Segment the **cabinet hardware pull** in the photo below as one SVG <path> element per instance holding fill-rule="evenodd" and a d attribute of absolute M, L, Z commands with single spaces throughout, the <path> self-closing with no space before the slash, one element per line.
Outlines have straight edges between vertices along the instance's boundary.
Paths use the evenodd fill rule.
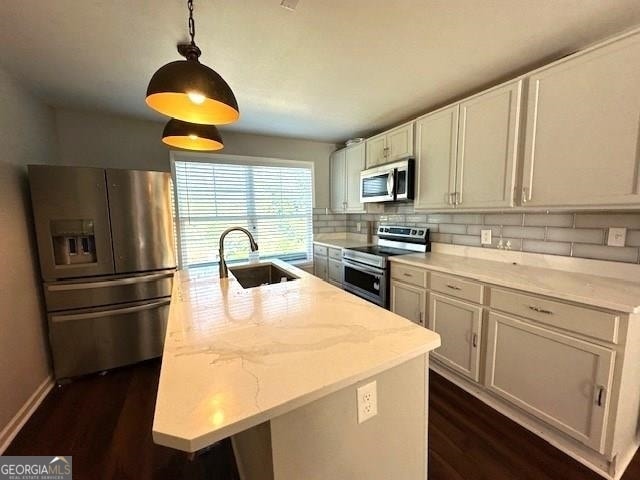
<path fill-rule="evenodd" d="M 522 190 L 522 204 L 523 204 L 527 203 L 528 199 L 527 198 L 527 187 L 523 187 Z"/>
<path fill-rule="evenodd" d="M 476 334 L 473 335 L 472 344 L 474 348 L 477 348 L 478 342 L 478 335 Z"/>
<path fill-rule="evenodd" d="M 606 389 L 602 386 L 598 386 L 598 390 L 597 401 L 596 400 L 597 406 L 603 406 L 603 398 L 606 391 Z"/>
<path fill-rule="evenodd" d="M 453 205 L 453 197 L 454 193 L 449 193 L 448 196 L 448 203 L 449 205 Z"/>
<path fill-rule="evenodd" d="M 409 273 L 405 273 L 407 272 L 403 273 L 403 276 L 408 277 L 412 277 L 413 275 Z"/>
<path fill-rule="evenodd" d="M 423 326 L 424 326 L 423 312 L 421 310 L 419 313 L 419 324 Z"/>
<path fill-rule="evenodd" d="M 457 286 L 448 284 L 446 286 L 451 289 L 459 291 L 460 289 L 461 291 L 461 288 Z"/>
<path fill-rule="evenodd" d="M 529 305 L 528 308 L 536 312 L 546 314 L 553 314 L 553 312 L 549 310 L 544 309 L 540 307 L 534 306 Z"/>
<path fill-rule="evenodd" d="M 462 204 L 462 199 L 461 192 L 454 192 L 455 205 L 459 205 Z"/>

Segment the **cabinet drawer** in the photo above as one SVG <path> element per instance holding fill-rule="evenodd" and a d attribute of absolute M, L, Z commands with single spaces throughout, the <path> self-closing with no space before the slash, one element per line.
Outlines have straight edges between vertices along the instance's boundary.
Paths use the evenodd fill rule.
<path fill-rule="evenodd" d="M 438 292 L 444 293 L 448 295 L 481 304 L 483 300 L 483 285 L 473 282 L 442 274 L 432 273 L 431 276 L 431 289 Z"/>
<path fill-rule="evenodd" d="M 314 249 L 313 251 L 314 255 L 327 256 L 328 254 L 328 247 L 321 245 L 314 244 Z"/>
<path fill-rule="evenodd" d="M 342 249 L 338 248 L 328 248 L 328 255 L 330 259 L 342 261 Z"/>
<path fill-rule="evenodd" d="M 427 278 L 428 272 L 425 270 L 408 266 L 401 264 L 393 263 L 391 267 L 391 277 L 405 283 L 425 288 L 427 287 Z"/>
<path fill-rule="evenodd" d="M 490 308 L 504 311 L 535 320 L 541 323 L 617 344 L 618 336 L 619 315 L 585 308 L 524 294 L 495 288 L 491 288 Z"/>

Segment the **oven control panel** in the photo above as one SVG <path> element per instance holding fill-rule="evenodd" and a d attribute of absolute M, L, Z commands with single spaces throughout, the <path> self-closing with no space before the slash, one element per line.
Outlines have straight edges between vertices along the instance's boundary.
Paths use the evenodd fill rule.
<path fill-rule="evenodd" d="M 386 225 L 378 227 L 378 237 L 382 238 L 398 240 L 399 241 L 408 241 L 418 243 L 426 243 L 428 240 L 429 229 L 421 227 L 391 226 Z"/>

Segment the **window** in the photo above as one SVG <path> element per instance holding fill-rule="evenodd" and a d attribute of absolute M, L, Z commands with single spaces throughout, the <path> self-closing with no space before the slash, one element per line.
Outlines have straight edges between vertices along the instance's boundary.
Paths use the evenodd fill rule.
<path fill-rule="evenodd" d="M 175 154 L 173 164 L 177 205 L 176 219 L 180 267 L 185 268 L 218 264 L 219 239 L 223 231 L 232 226 L 241 226 L 251 231 L 258 244 L 261 258 L 277 258 L 288 261 L 301 261 L 310 260 L 312 256 L 312 203 L 313 179 L 311 163 L 214 155 L 193 157 L 186 154 Z M 245 235 L 239 232 L 232 232 L 225 239 L 225 258 L 229 261 L 248 259 L 249 243 Z"/>

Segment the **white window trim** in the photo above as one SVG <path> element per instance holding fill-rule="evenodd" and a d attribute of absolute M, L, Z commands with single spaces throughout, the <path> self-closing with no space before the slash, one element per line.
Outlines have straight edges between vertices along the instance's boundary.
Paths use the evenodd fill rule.
<path fill-rule="evenodd" d="M 315 164 L 311 161 L 292 160 L 269 157 L 233 155 L 221 153 L 194 152 L 170 150 L 170 165 L 174 198 L 175 226 L 177 245 L 177 249 L 178 265 L 180 269 L 184 268 L 182 255 L 179 209 L 177 204 L 178 200 L 178 195 L 176 178 L 175 161 L 230 164 L 240 165 L 297 167 L 308 168 L 311 172 L 312 194 L 312 210 L 315 205 Z M 310 260 L 306 260 L 293 263 L 305 264 L 310 263 Z"/>

